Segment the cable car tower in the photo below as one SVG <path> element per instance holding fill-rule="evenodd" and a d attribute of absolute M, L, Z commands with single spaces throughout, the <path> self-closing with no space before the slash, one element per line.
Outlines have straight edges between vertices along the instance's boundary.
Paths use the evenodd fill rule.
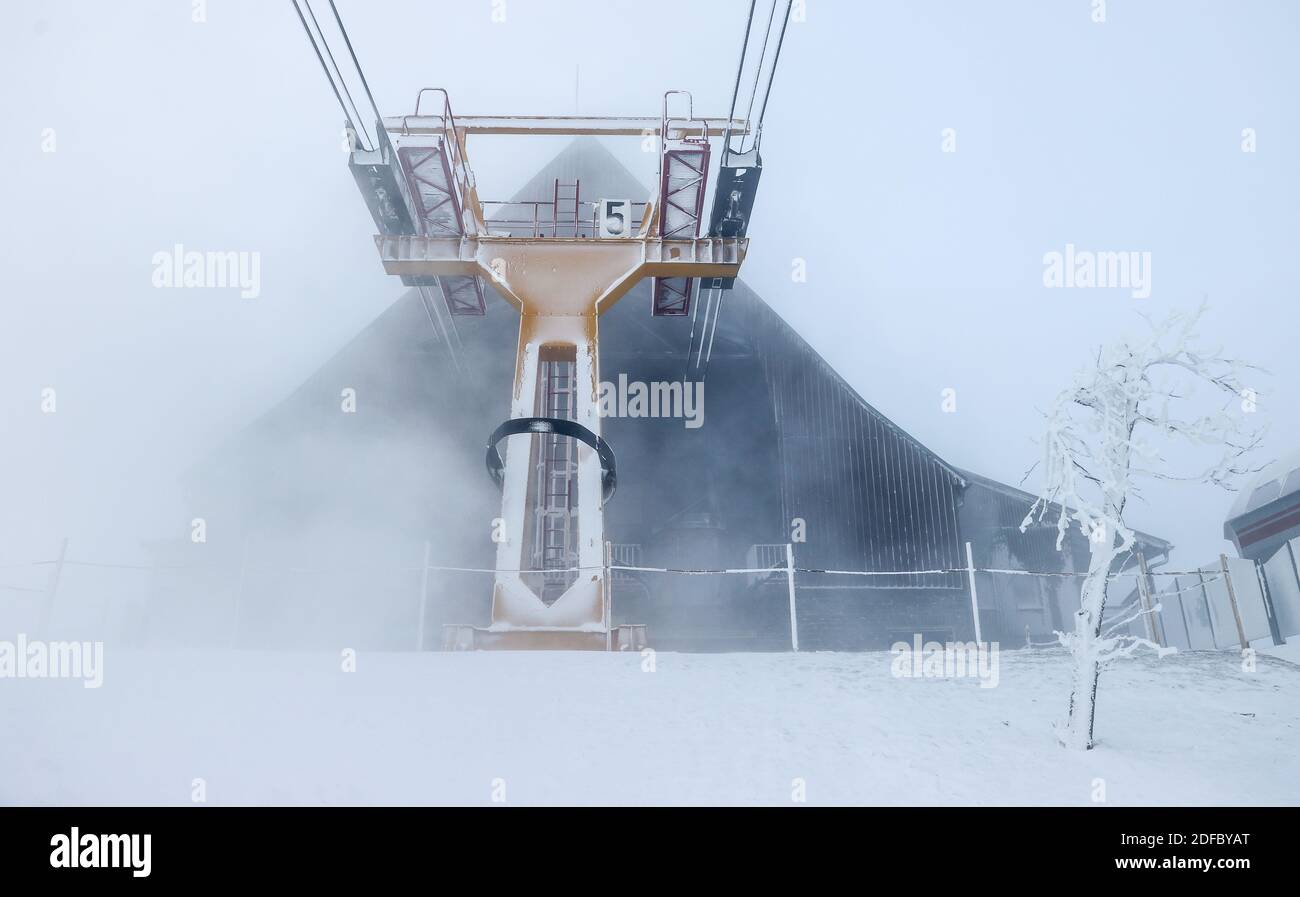
<path fill-rule="evenodd" d="M 445 89 L 420 89 L 412 114 L 389 117 L 380 115 L 332 0 L 327 14 L 317 17 L 310 0 L 293 3 L 345 116 L 350 145 L 349 165 L 379 231 L 374 240 L 385 271 L 418 288 L 431 321 L 451 340 L 455 316 L 485 314 L 484 281 L 518 309 L 520 319 L 510 417 L 491 434 L 485 451 L 488 473 L 501 488 L 505 537 L 497 546 L 489 627 L 444 626 L 444 648 L 639 649 L 645 645 L 645 626 L 612 623 L 602 509 L 616 489 L 615 454 L 600 434 L 598 318 L 644 278 L 652 278 L 652 316 L 690 315 L 693 291 L 707 296 L 696 366 L 706 365 L 704 332 L 715 332 L 723 292 L 732 286 L 748 249 L 747 231 L 759 177 L 762 122 L 793 0 L 772 0 L 765 27 L 755 27 L 755 0 L 751 1 L 730 113 L 726 118 L 697 118 L 688 91 L 668 90 L 657 118 L 558 116 L 455 116 Z M 623 197 L 582 200 L 580 185 L 556 182 L 552 202 L 529 203 L 522 216 L 508 203 L 484 203 L 479 196 L 467 149 L 470 135 L 548 135 L 659 138 L 657 190 L 643 203 Z M 724 141 L 707 232 L 701 236 L 713 138 Z M 744 84 L 751 86 L 744 118 L 735 117 Z M 374 129 L 354 99 L 354 92 L 368 102 Z M 484 205 L 502 207 L 502 214 L 485 218 Z M 673 104 L 685 106 L 685 115 L 669 114 Z M 758 119 L 750 118 L 760 95 Z"/>

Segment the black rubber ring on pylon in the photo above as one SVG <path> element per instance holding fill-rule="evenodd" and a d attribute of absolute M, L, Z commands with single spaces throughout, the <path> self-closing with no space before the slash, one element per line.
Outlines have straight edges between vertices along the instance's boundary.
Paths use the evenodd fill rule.
<path fill-rule="evenodd" d="M 576 421 L 546 417 L 523 417 L 509 420 L 500 425 L 491 435 L 487 444 L 486 463 L 488 473 L 500 489 L 504 483 L 504 463 L 497 447 L 500 440 L 509 436 L 530 433 L 559 435 L 577 439 L 596 451 L 601 465 L 602 493 L 602 504 L 610 499 L 615 491 L 617 483 L 616 462 L 614 453 L 608 443 L 600 436 Z"/>

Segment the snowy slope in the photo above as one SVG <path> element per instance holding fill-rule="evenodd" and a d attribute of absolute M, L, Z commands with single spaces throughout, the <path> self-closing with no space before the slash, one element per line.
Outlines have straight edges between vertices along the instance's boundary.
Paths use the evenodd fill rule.
<path fill-rule="evenodd" d="M 0 680 L 0 803 L 190 803 L 192 779 L 205 779 L 208 804 L 491 803 L 493 780 L 503 779 L 507 804 L 674 803 L 791 803 L 792 779 L 805 779 L 808 804 L 1091 804 L 1096 778 L 1104 779 L 1108 804 L 1300 804 L 1300 667 L 1265 656 L 1251 675 L 1228 655 L 1180 655 L 1160 661 L 1136 660 L 1103 674 L 1096 751 L 1077 755 L 1056 746 L 1049 723 L 1063 713 L 1068 689 L 1064 654 L 1003 652 L 998 687 L 981 690 L 975 680 L 898 679 L 891 676 L 889 654 L 657 655 L 655 672 L 643 672 L 640 656 L 572 653 L 360 654 L 356 673 L 341 673 L 337 654 L 107 654 L 103 688 L 87 690 L 75 681 Z"/>

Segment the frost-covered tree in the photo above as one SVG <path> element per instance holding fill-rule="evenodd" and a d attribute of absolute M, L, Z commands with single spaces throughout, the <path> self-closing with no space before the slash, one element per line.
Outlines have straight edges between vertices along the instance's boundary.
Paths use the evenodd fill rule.
<path fill-rule="evenodd" d="M 1211 483 L 1230 488 L 1233 479 L 1252 470 L 1245 460 L 1258 443 L 1261 432 L 1247 426 L 1246 411 L 1253 410 L 1254 392 L 1247 389 L 1242 376 L 1255 367 L 1225 356 L 1220 349 L 1199 348 L 1196 328 L 1205 306 L 1191 314 L 1175 313 L 1159 323 L 1148 321 L 1149 332 L 1140 339 L 1119 341 L 1099 349 L 1093 363 L 1080 370 L 1072 384 L 1058 395 L 1046 416 L 1042 490 L 1021 525 L 1021 531 L 1054 513 L 1059 551 L 1072 524 L 1089 537 L 1090 556 L 1071 633 L 1056 633 L 1073 660 L 1073 679 L 1067 719 L 1057 729 L 1063 745 L 1079 749 L 1092 748 L 1099 673 L 1106 663 L 1145 647 L 1162 654 L 1172 651 L 1122 630 L 1145 611 L 1140 608 L 1118 620 L 1103 621 L 1111 575 L 1133 544 L 1134 534 L 1125 522 L 1125 513 L 1145 478 Z M 1196 454 L 1208 453 L 1200 470 L 1171 471 L 1160 454 L 1161 444 L 1177 440 L 1193 445 Z M 1210 393 L 1209 399 L 1195 395 L 1198 386 Z M 1198 411 L 1182 410 L 1194 402 Z"/>

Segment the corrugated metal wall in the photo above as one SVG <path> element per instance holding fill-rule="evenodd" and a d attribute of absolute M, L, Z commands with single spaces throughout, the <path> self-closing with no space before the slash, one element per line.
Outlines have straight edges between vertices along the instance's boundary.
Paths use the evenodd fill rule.
<path fill-rule="evenodd" d="M 807 542 L 797 546 L 800 567 L 891 571 L 953 569 L 964 565 L 956 513 L 963 481 L 951 468 L 864 402 L 814 350 L 765 305 L 754 303 L 755 340 L 764 363 L 780 441 L 780 490 L 785 519 L 802 518 L 807 522 Z M 963 588 L 960 573 L 854 579 L 854 587 L 933 589 Z"/>

